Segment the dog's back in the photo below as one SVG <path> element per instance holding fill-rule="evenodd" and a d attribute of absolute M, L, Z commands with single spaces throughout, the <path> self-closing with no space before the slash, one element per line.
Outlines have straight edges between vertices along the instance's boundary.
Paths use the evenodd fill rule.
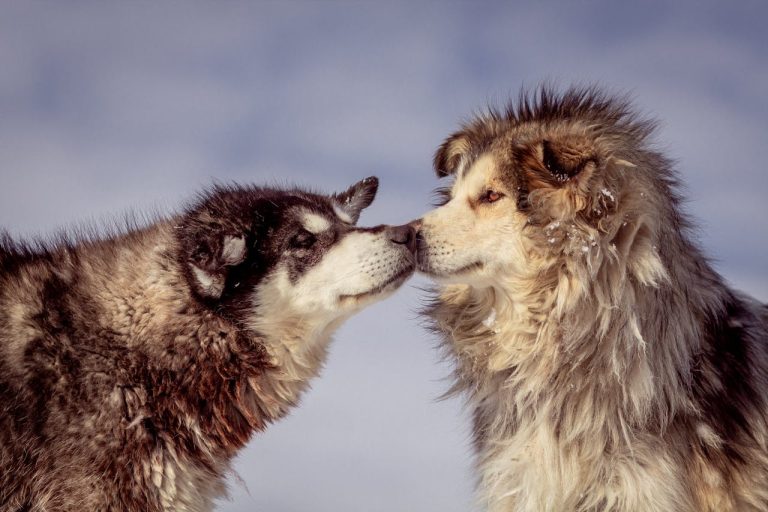
<path fill-rule="evenodd" d="M 0 402 L 3 408 L 0 418 L 0 510 L 85 510 L 154 510 L 162 501 L 162 476 L 170 462 L 162 458 L 151 420 L 144 417 L 147 399 L 145 385 L 153 384 L 151 346 L 140 340 L 157 339 L 159 351 L 163 340 L 207 327 L 195 314 L 180 316 L 174 310 L 194 307 L 184 289 L 174 252 L 170 225 L 163 223 L 103 241 L 63 242 L 49 248 L 29 248 L 5 243 L 0 258 Z M 221 484 L 201 472 L 199 477 L 178 480 L 197 480 L 200 492 L 188 488 L 190 501 L 221 493 Z M 157 489 L 141 483 L 159 477 Z M 173 323 L 165 326 L 156 321 L 163 316 Z"/>

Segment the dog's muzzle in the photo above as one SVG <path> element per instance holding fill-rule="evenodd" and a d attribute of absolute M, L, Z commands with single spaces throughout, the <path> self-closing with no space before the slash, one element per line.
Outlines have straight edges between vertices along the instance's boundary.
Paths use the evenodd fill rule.
<path fill-rule="evenodd" d="M 421 229 L 422 225 L 422 219 L 418 219 L 410 222 L 408 225 L 413 228 L 415 233 L 413 242 L 414 248 L 414 254 L 416 258 L 417 264 L 424 258 L 425 252 L 427 248 L 426 241 L 424 237 Z"/>

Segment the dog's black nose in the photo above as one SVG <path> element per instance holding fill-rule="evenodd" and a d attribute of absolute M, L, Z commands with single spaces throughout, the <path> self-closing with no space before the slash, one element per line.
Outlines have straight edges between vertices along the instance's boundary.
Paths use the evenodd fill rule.
<path fill-rule="evenodd" d="M 416 233 L 414 228 L 410 223 L 405 225 L 397 226 L 392 226 L 388 228 L 388 235 L 390 240 L 396 244 L 405 245 L 410 252 L 414 253 L 416 249 Z"/>

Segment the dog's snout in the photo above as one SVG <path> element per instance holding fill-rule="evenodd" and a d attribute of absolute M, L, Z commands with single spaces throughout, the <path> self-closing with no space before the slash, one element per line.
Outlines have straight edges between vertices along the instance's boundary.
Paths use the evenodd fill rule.
<path fill-rule="evenodd" d="M 390 227 L 388 235 L 390 240 L 395 243 L 401 245 L 405 245 L 410 252 L 414 253 L 416 249 L 416 231 L 411 224 L 407 224 L 403 225 Z"/>
<path fill-rule="evenodd" d="M 422 219 L 419 219 L 412 221 L 408 224 L 413 227 L 415 232 L 414 235 L 414 242 L 415 252 L 422 250 L 425 244 L 423 234 L 421 229 L 422 227 Z"/>

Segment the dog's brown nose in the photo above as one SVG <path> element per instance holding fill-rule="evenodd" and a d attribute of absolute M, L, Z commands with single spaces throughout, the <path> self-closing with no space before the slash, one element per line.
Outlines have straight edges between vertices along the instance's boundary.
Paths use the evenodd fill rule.
<path fill-rule="evenodd" d="M 416 239 L 414 227 L 410 224 L 398 226 L 392 226 L 388 228 L 388 235 L 390 240 L 396 244 L 405 245 L 408 250 L 412 253 L 414 253 L 416 249 Z"/>

